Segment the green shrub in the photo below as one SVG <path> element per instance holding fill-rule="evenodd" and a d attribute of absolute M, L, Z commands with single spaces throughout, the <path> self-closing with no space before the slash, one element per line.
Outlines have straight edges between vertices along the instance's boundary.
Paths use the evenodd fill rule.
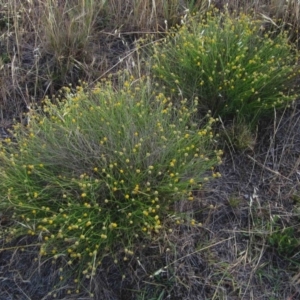
<path fill-rule="evenodd" d="M 108 82 L 101 83 L 91 91 L 86 91 L 84 84 L 78 87 L 75 93 L 68 88 L 64 88 L 65 98 L 55 103 L 46 98 L 43 108 L 32 112 L 31 120 L 26 130 L 16 126 L 15 141 L 7 140 L 2 143 L 0 155 L 1 192 L 0 201 L 1 209 L 13 210 L 14 225 L 10 231 L 11 237 L 27 234 L 40 237 L 40 255 L 53 255 L 55 259 L 61 256 L 66 257 L 70 266 L 79 265 L 81 272 L 89 277 L 94 274 L 97 266 L 105 254 L 112 254 L 117 249 L 123 253 L 125 261 L 132 252 L 134 243 L 157 234 L 161 229 L 174 201 L 183 199 L 193 200 L 192 190 L 200 188 L 202 183 L 212 177 L 216 177 L 220 174 L 213 171 L 213 166 L 220 161 L 221 151 L 210 151 L 212 135 L 211 127 L 215 120 L 208 116 L 207 124 L 201 129 L 189 121 L 197 109 L 187 109 L 185 100 L 176 107 L 162 94 L 155 94 L 148 79 L 123 81 L 118 91 Z"/>
<path fill-rule="evenodd" d="M 289 227 L 284 229 L 274 228 L 278 230 L 276 231 L 275 231 L 268 237 L 268 241 L 271 246 L 274 247 L 279 254 L 285 257 L 290 258 L 298 252 L 299 252 L 300 246 L 299 239 L 297 238 L 293 228 Z"/>
<path fill-rule="evenodd" d="M 233 16 L 228 13 L 215 13 L 211 11 L 205 17 L 197 16 L 191 17 L 187 22 L 172 32 L 168 38 L 162 42 L 156 43 L 154 48 L 153 71 L 155 75 L 165 86 L 169 93 L 178 93 L 189 99 L 199 96 L 199 110 L 204 111 L 211 110 L 214 116 L 219 115 L 225 119 L 230 119 L 238 117 L 254 125 L 260 116 L 272 112 L 274 107 L 281 107 L 296 99 L 297 91 L 293 87 L 293 81 L 298 74 L 296 63 L 297 57 L 293 48 L 288 42 L 286 34 L 282 32 L 272 38 L 270 34 L 261 30 L 261 22 L 257 21 L 246 15 Z"/>

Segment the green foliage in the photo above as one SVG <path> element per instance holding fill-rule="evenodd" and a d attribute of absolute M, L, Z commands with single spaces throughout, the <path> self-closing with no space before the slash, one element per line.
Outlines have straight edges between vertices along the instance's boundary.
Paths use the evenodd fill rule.
<path fill-rule="evenodd" d="M 229 206 L 233 209 L 236 209 L 240 207 L 241 203 L 241 198 L 240 200 L 237 196 L 233 196 L 229 198 L 228 201 Z"/>
<path fill-rule="evenodd" d="M 15 142 L 8 139 L 2 143 L 0 155 L 1 193 L 0 199 L 1 209 L 12 209 L 15 222 L 10 232 L 12 238 L 26 233 L 40 238 L 40 256 L 51 255 L 55 258 L 65 256 L 70 266 L 75 266 L 79 261 L 80 271 L 88 277 L 92 276 L 104 255 L 111 254 L 117 249 L 123 253 L 125 261 L 133 254 L 131 246 L 142 238 L 149 238 L 159 233 L 174 201 L 183 199 L 193 201 L 192 191 L 201 188 L 201 183 L 220 175 L 213 171 L 213 166 L 220 161 L 221 151 L 211 151 L 210 144 L 213 137 L 211 127 L 215 120 L 209 116 L 205 126 L 201 129 L 190 121 L 197 110 L 196 100 L 193 108 L 188 109 L 184 100 L 175 107 L 170 100 L 160 93 L 155 94 L 149 79 L 123 81 L 120 77 L 120 90 L 115 90 L 109 82 L 103 82 L 88 92 L 84 83 L 73 92 L 68 88 L 64 89 L 64 99 L 53 102 L 46 98 L 43 108 L 32 112 L 29 128 L 16 127 Z"/>
<path fill-rule="evenodd" d="M 278 252 L 278 253 L 284 256 L 289 258 L 294 255 L 298 250 L 299 252 L 300 246 L 299 239 L 295 238 L 295 233 L 293 228 L 289 227 L 284 229 L 273 232 L 270 236 L 268 240 L 271 246 L 272 245 Z"/>
<path fill-rule="evenodd" d="M 241 14 L 237 16 L 210 10 L 205 17 L 199 15 L 189 18 L 187 22 L 172 32 L 167 39 L 155 45 L 154 54 L 153 70 L 155 75 L 165 86 L 169 93 L 178 93 L 189 99 L 199 96 L 199 110 L 206 112 L 209 108 L 215 116 L 219 115 L 225 119 L 238 118 L 252 126 L 256 124 L 260 116 L 271 113 L 274 107 L 279 108 L 296 99 L 298 86 L 293 86 L 294 80 L 298 73 L 296 65 L 297 57 L 293 48 L 289 43 L 286 35 L 283 31 L 274 37 L 262 29 L 261 22 L 257 21 L 246 15 Z"/>
<path fill-rule="evenodd" d="M 280 218 L 277 216 L 273 216 L 273 220 L 270 224 L 270 233 L 267 240 L 270 245 L 275 248 L 278 253 L 283 256 L 287 258 L 291 258 L 294 255 L 300 250 L 300 246 L 299 237 L 297 236 L 297 232 L 296 227 L 289 226 L 289 227 L 282 226 L 284 225 L 280 223 Z"/>

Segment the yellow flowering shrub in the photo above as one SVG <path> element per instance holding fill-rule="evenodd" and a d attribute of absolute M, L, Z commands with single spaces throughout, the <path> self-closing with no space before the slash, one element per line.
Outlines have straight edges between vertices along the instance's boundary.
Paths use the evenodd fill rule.
<path fill-rule="evenodd" d="M 261 116 L 273 112 L 273 109 L 283 107 L 297 98 L 299 87 L 295 80 L 299 75 L 297 63 L 298 57 L 296 49 L 290 44 L 286 32 L 281 32 L 275 35 L 264 30 L 261 25 L 261 21 L 253 19 L 250 15 L 241 14 L 237 15 L 226 13 L 216 12 L 212 10 L 205 15 L 197 15 L 189 18 L 186 23 L 170 32 L 169 37 L 162 41 L 157 42 L 154 48 L 153 63 L 153 71 L 156 77 L 165 86 L 168 95 L 175 95 L 174 100 L 178 99 L 178 94 L 189 99 L 199 97 L 199 110 L 203 112 L 211 109 L 213 116 L 220 116 L 225 119 L 239 118 L 246 121 L 251 125 L 255 125 Z"/>
<path fill-rule="evenodd" d="M 80 276 L 88 277 L 93 276 L 104 255 L 112 254 L 119 246 L 130 250 L 135 241 L 150 238 L 161 230 L 174 202 L 180 200 L 193 200 L 193 190 L 201 188 L 201 184 L 210 178 L 221 176 L 212 169 L 221 159 L 221 151 L 211 151 L 213 117 L 207 116 L 204 127 L 190 121 L 196 112 L 197 100 L 188 108 L 184 99 L 176 106 L 161 93 L 155 93 L 148 78 L 136 80 L 132 78 L 121 83 L 119 89 L 114 88 L 110 82 L 99 83 L 93 90 L 89 89 L 83 84 L 74 91 L 68 88 L 64 88 L 64 97 L 58 101 L 45 100 L 42 106 L 33 111 L 28 128 L 15 128 L 15 142 L 1 144 L 0 160 L 1 188 L 0 203 L 2 209 L 10 209 L 15 222 L 10 231 L 11 238 L 26 234 L 40 237 L 40 256 L 67 257 L 68 266 L 79 266 Z"/>

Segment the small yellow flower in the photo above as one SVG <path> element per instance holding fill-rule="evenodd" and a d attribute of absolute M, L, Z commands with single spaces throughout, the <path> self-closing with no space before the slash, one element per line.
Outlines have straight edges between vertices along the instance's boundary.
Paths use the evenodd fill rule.
<path fill-rule="evenodd" d="M 111 224 L 108 226 L 112 229 L 117 227 L 117 223 L 111 223 Z"/>

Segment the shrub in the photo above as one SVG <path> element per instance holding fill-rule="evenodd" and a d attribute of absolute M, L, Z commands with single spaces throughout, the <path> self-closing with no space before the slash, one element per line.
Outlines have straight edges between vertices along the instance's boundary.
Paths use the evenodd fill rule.
<path fill-rule="evenodd" d="M 299 252 L 299 245 L 300 247 L 299 240 L 295 237 L 295 233 L 293 228 L 289 227 L 284 229 L 273 232 L 268 238 L 268 241 L 272 247 L 274 247 L 278 252 L 280 254 L 288 258 L 292 257 L 294 255 L 298 252 Z"/>
<path fill-rule="evenodd" d="M 238 117 L 254 125 L 260 116 L 272 112 L 274 107 L 279 108 L 296 99 L 298 86 L 293 89 L 293 81 L 298 73 L 296 64 L 297 56 L 293 50 L 293 46 L 289 44 L 286 34 L 282 32 L 272 38 L 271 33 L 263 32 L 261 28 L 261 23 L 248 16 L 242 14 L 236 17 L 227 13 L 216 13 L 209 11 L 205 17 L 197 16 L 191 17 L 188 22 L 175 30 L 162 42 L 156 43 L 154 50 L 153 72 L 166 87 L 169 92 L 181 94 L 189 99 L 199 97 L 199 111 L 211 110 L 214 116 L 219 116 L 226 118 Z"/>
<path fill-rule="evenodd" d="M 27 129 L 15 127 L 15 141 L 8 139 L 2 143 L 0 155 L 1 192 L 0 201 L 2 209 L 13 210 L 14 225 L 10 231 L 11 237 L 27 234 L 40 237 L 40 256 L 53 255 L 55 259 L 61 256 L 66 257 L 69 265 L 78 266 L 83 274 L 91 276 L 105 254 L 112 254 L 117 249 L 125 254 L 124 260 L 132 253 L 131 246 L 142 238 L 150 238 L 160 231 L 174 201 L 183 199 L 193 200 L 193 190 L 201 188 L 201 183 L 220 175 L 211 168 L 220 160 L 221 152 L 209 150 L 212 137 L 211 127 L 215 120 L 209 116 L 206 126 L 199 129 L 197 125 L 189 122 L 196 109 L 187 109 L 185 99 L 176 107 L 162 94 L 153 93 L 149 80 L 124 80 L 120 88 L 116 91 L 109 82 L 103 82 L 88 92 L 83 83 L 73 94 L 70 88 L 64 88 L 65 98 L 55 103 L 46 98 L 42 112 L 39 108 L 31 113 L 31 120 Z"/>
<path fill-rule="evenodd" d="M 295 229 L 299 226 L 299 221 L 295 219 L 296 223 L 292 226 L 284 226 L 279 222 L 280 220 L 279 216 L 274 216 L 273 220 L 270 225 L 270 233 L 267 238 L 267 240 L 271 247 L 275 249 L 281 255 L 286 258 L 295 260 L 299 259 L 296 254 L 299 253 L 300 246 L 299 237 Z"/>

